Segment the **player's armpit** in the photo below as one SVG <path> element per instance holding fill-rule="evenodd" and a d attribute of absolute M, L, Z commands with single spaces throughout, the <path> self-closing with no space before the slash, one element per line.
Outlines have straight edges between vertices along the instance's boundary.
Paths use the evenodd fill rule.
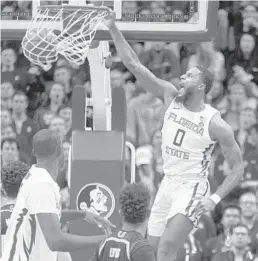
<path fill-rule="evenodd" d="M 232 172 L 226 177 L 224 181 L 218 189 L 216 193 L 222 198 L 228 195 L 231 191 L 233 189 L 239 184 L 243 176 L 244 172 L 244 168 L 243 161 L 241 155 L 240 149 L 234 137 L 234 133 L 232 129 L 219 115 L 215 115 L 211 121 L 209 128 L 210 131 L 210 135 L 213 140 L 217 140 L 219 143 L 224 157 Z"/>
<path fill-rule="evenodd" d="M 135 249 L 132 253 L 131 255 L 132 259 L 130 260 L 135 261 L 154 261 L 156 260 L 155 255 L 153 248 L 149 245 L 145 245 Z"/>
<path fill-rule="evenodd" d="M 141 64 L 139 60 L 135 60 L 137 61 L 132 61 L 128 67 L 129 70 L 133 73 L 136 78 L 143 86 L 146 90 L 150 92 L 155 96 L 159 98 L 164 101 L 166 97 L 173 97 L 177 96 L 178 92 L 176 88 L 173 84 L 169 82 L 156 77 L 150 70 L 143 65 Z"/>

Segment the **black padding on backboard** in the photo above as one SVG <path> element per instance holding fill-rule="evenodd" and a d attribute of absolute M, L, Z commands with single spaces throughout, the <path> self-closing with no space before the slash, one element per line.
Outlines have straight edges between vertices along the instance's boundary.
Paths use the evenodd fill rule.
<path fill-rule="evenodd" d="M 127 117 L 127 104 L 126 99 L 125 92 L 123 88 L 116 88 L 112 89 L 112 130 L 124 132 L 126 131 Z"/>

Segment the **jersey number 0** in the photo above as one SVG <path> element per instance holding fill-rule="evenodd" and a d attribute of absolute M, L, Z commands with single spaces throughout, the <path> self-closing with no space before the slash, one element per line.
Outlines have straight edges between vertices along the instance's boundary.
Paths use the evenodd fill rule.
<path fill-rule="evenodd" d="M 184 130 L 180 129 L 178 129 L 175 136 L 173 143 L 175 145 L 180 147 L 181 146 L 186 132 Z"/>

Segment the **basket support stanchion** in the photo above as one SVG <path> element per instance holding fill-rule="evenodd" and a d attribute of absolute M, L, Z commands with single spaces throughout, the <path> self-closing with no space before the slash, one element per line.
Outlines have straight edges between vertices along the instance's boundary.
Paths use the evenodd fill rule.
<path fill-rule="evenodd" d="M 126 147 L 128 147 L 130 149 L 131 153 L 131 174 L 130 183 L 135 183 L 135 174 L 136 168 L 135 164 L 136 160 L 136 151 L 134 145 L 130 142 L 126 141 Z"/>

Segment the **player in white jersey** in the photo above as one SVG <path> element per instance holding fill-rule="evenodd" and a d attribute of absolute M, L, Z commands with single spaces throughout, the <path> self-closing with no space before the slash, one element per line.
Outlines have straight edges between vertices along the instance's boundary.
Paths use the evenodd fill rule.
<path fill-rule="evenodd" d="M 84 218 L 94 223 L 101 224 L 106 230 L 110 230 L 111 223 L 107 220 L 99 216 L 89 212 L 77 211 L 65 211 L 61 212 L 60 195 L 60 189 L 56 182 L 58 171 L 63 162 L 62 144 L 60 139 L 56 133 L 48 129 L 37 132 L 33 138 L 33 150 L 37 160 L 37 164 L 32 166 L 28 173 L 23 180 L 16 201 L 9 223 L 6 235 L 2 261 L 18 261 L 22 260 L 35 261 L 57 261 L 57 251 L 64 252 L 70 252 L 79 249 L 84 249 L 91 246 L 97 245 L 106 236 L 95 236 L 85 237 L 68 234 L 61 231 L 60 221 L 64 222 L 75 219 Z"/>
<path fill-rule="evenodd" d="M 240 150 L 235 140 L 233 131 L 229 125 L 223 120 L 218 112 L 205 103 L 205 97 L 213 85 L 213 76 L 206 68 L 195 67 L 189 70 L 185 75 L 181 76 L 181 91 L 177 90 L 173 84 L 157 77 L 141 64 L 137 56 L 116 26 L 114 12 L 109 9 L 109 14 L 104 21 L 110 32 L 118 53 L 122 61 L 144 87 L 153 94 L 161 99 L 169 106 L 165 115 L 162 131 L 162 149 L 165 175 L 156 197 L 151 213 L 148 226 L 148 240 L 157 250 L 157 261 L 171 261 L 176 255 L 177 250 L 182 246 L 189 234 L 195 227 L 202 212 L 213 210 L 218 202 L 228 194 L 240 181 L 243 175 L 243 165 Z M 209 197 L 209 185 L 207 178 L 211 152 L 215 142 L 219 142 L 222 151 L 232 171 L 226 178 L 215 194 Z"/>

